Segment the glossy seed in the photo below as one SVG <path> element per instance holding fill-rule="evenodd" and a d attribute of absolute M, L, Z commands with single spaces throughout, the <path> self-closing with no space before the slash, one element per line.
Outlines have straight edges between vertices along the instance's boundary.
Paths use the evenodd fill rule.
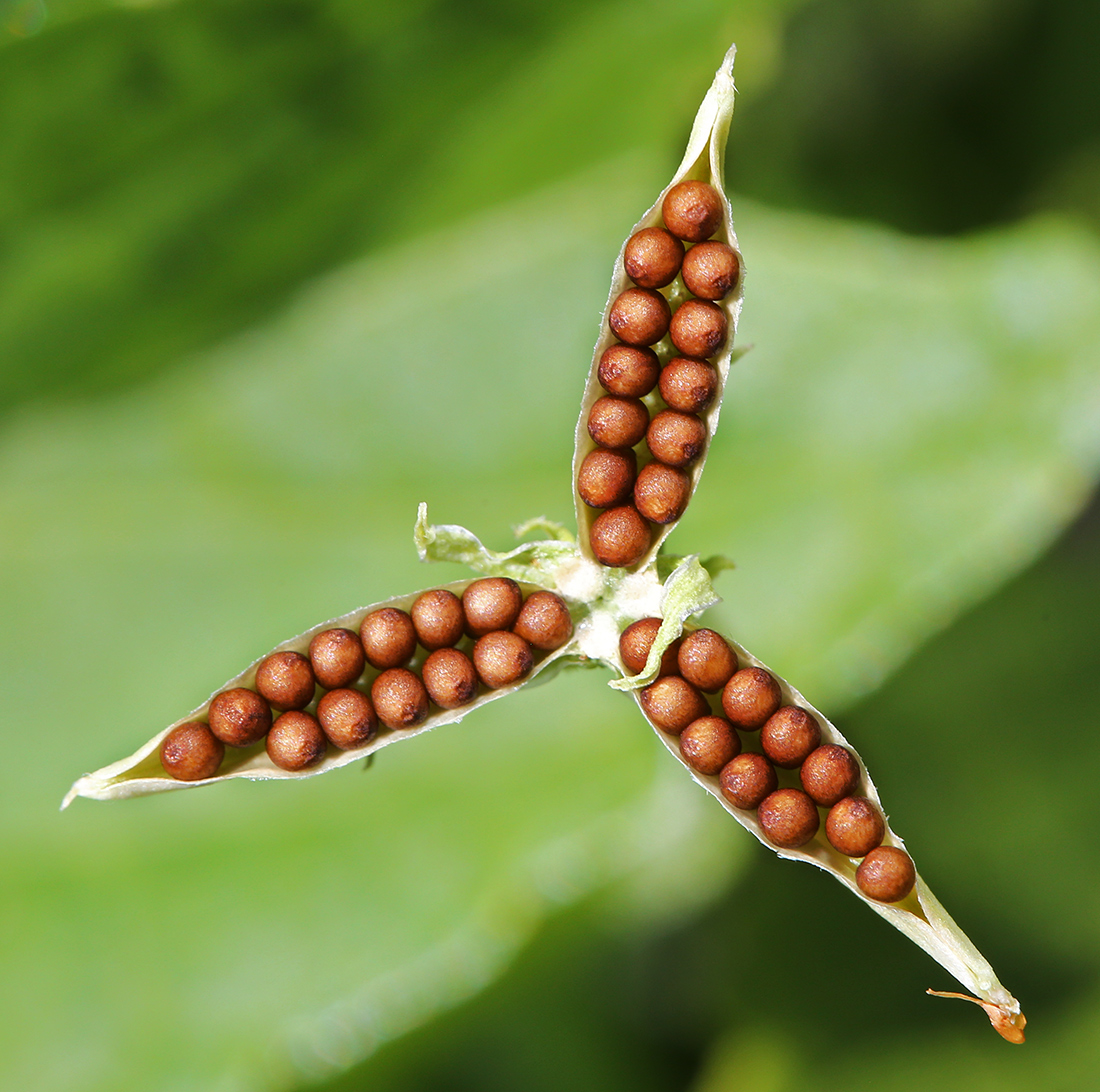
<path fill-rule="evenodd" d="M 883 817 L 873 802 L 863 796 L 848 796 L 832 806 L 826 818 L 826 835 L 829 841 L 838 852 L 854 858 L 863 857 L 880 845 L 885 834 L 885 825 Z"/>
<path fill-rule="evenodd" d="M 752 731 L 760 728 L 779 707 L 781 702 L 780 688 L 774 678 L 765 669 L 750 667 L 735 672 L 723 689 L 722 704 L 725 714 L 737 728 Z"/>
<path fill-rule="evenodd" d="M 697 243 L 710 238 L 717 229 L 722 220 L 723 208 L 721 197 L 713 186 L 699 180 L 685 180 L 672 187 L 662 202 L 662 215 L 668 230 L 681 239 Z"/>
<path fill-rule="evenodd" d="M 617 450 L 598 448 L 585 457 L 578 472 L 577 483 L 578 493 L 585 504 L 595 508 L 610 508 L 627 502 L 633 495 L 636 472 L 636 456 L 631 447 Z"/>
<path fill-rule="evenodd" d="M 804 845 L 813 839 L 820 827 L 820 818 L 816 806 L 810 797 L 800 789 L 784 788 L 777 790 L 766 797 L 759 806 L 758 817 L 766 837 L 774 844 L 782 848 L 792 849 Z"/>
<path fill-rule="evenodd" d="M 856 881 L 861 890 L 868 898 L 887 903 L 897 902 L 905 898 L 913 889 L 917 877 L 912 860 L 905 851 L 893 846 L 880 846 L 868 853 L 859 866 L 856 873 Z"/>
<path fill-rule="evenodd" d="M 640 398 L 651 392 L 657 384 L 661 371 L 659 359 L 652 349 L 620 344 L 614 344 L 606 349 L 602 355 L 598 367 L 598 380 L 609 393 L 622 396 Z"/>
<path fill-rule="evenodd" d="M 301 710 L 313 700 L 315 689 L 314 673 L 307 658 L 294 651 L 283 651 L 274 653 L 265 658 L 257 668 L 255 685 L 258 692 L 274 707 L 283 710 Z"/>
<path fill-rule="evenodd" d="M 671 315 L 669 304 L 662 294 L 652 289 L 640 288 L 630 288 L 622 292 L 613 303 L 608 316 L 608 321 L 611 329 L 619 340 L 629 345 L 642 347 L 652 345 L 661 340 L 669 330 Z"/>
<path fill-rule="evenodd" d="M 478 679 L 473 663 L 464 653 L 454 648 L 442 648 L 431 652 L 423 664 L 422 675 L 424 684 L 430 698 L 439 708 L 452 709 L 466 705 L 475 698 L 478 687 Z"/>
<path fill-rule="evenodd" d="M 669 328 L 670 337 L 677 350 L 684 356 L 702 358 L 714 356 L 725 342 L 728 330 L 728 320 L 724 311 L 716 304 L 706 300 L 693 299 L 683 302 L 672 318 Z"/>
<path fill-rule="evenodd" d="M 662 525 L 674 522 L 682 515 L 690 499 L 691 489 L 691 480 L 688 474 L 677 468 L 655 461 L 646 465 L 639 474 L 633 488 L 633 501 L 640 514 L 647 520 Z"/>
<path fill-rule="evenodd" d="M 649 411 L 640 399 L 606 395 L 598 399 L 591 408 L 588 420 L 588 433 L 595 442 L 604 448 L 631 448 L 645 436 L 649 421 Z"/>
<path fill-rule="evenodd" d="M 537 591 L 530 594 L 525 601 L 512 630 L 534 648 L 544 651 L 557 650 L 569 640 L 573 632 L 573 624 L 568 607 L 561 597 L 549 591 Z"/>
<path fill-rule="evenodd" d="M 177 726 L 162 741 L 159 752 L 161 764 L 167 773 L 177 780 L 194 781 L 212 777 L 216 774 L 224 755 L 225 746 L 211 731 L 207 725 L 193 720 Z"/>
<path fill-rule="evenodd" d="M 638 620 L 627 627 L 620 636 L 619 643 L 620 656 L 628 674 L 636 675 L 643 671 L 650 651 L 661 624 L 661 619 L 654 617 L 646 617 Z M 658 676 L 678 673 L 677 656 L 682 641 L 678 639 L 671 643 L 663 654 L 658 671 Z"/>
<path fill-rule="evenodd" d="M 473 648 L 473 662 L 479 678 L 489 689 L 495 689 L 515 683 L 526 677 L 533 667 L 533 656 L 530 646 L 523 638 L 512 632 L 502 630 L 486 634 L 478 639 Z"/>
<path fill-rule="evenodd" d="M 318 633 L 310 642 L 309 656 L 314 673 L 319 684 L 327 690 L 346 687 L 356 680 L 363 672 L 366 660 L 362 644 L 357 634 L 347 629 L 335 628 Z"/>
<path fill-rule="evenodd" d="M 860 768 L 854 756 L 845 748 L 837 745 L 825 744 L 815 749 L 802 764 L 799 774 L 803 789 L 821 806 L 830 807 L 855 792 L 860 780 Z"/>
<path fill-rule="evenodd" d="M 670 409 L 686 413 L 698 413 L 711 403 L 717 391 L 718 381 L 717 371 L 705 361 L 687 357 L 674 357 L 660 372 L 658 383 L 659 393 Z"/>
<path fill-rule="evenodd" d="M 515 623 L 523 604 L 523 594 L 517 583 L 510 578 L 490 577 L 473 581 L 463 592 L 462 604 L 467 620 L 467 629 L 472 636 L 479 637 L 492 631 L 510 629 Z"/>
<path fill-rule="evenodd" d="M 318 762 L 324 757 L 327 747 L 326 737 L 316 718 L 298 710 L 283 712 L 275 721 L 266 739 L 266 749 L 269 757 L 276 766 L 289 771 L 299 771 Z"/>
<path fill-rule="evenodd" d="M 683 261 L 682 274 L 685 285 L 696 297 L 713 301 L 720 300 L 728 294 L 736 283 L 739 273 L 739 260 L 736 253 L 726 244 L 716 241 L 700 243 L 690 248 Z"/>
<path fill-rule="evenodd" d="M 465 630 L 466 621 L 460 598 L 448 589 L 435 589 L 422 593 L 414 602 L 410 610 L 410 616 L 420 644 L 429 651 L 453 646 L 461 640 Z"/>
<path fill-rule="evenodd" d="M 367 660 L 374 667 L 380 670 L 402 666 L 410 660 L 415 651 L 417 640 L 415 628 L 409 614 L 397 608 L 387 607 L 372 611 L 365 616 L 360 627 L 360 637 Z"/>
<path fill-rule="evenodd" d="M 209 711 L 209 727 L 213 734 L 225 744 L 238 747 L 247 746 L 263 738 L 270 729 L 272 722 L 271 710 L 266 700 L 252 690 L 241 688 L 233 688 L 219 694 L 212 700 Z"/>
<path fill-rule="evenodd" d="M 724 687 L 738 667 L 737 657 L 730 645 L 714 630 L 702 628 L 684 636 L 678 655 L 678 665 L 680 674 L 695 686 L 707 693 L 716 693 Z"/>
<path fill-rule="evenodd" d="M 663 410 L 654 417 L 646 433 L 646 442 L 655 459 L 667 465 L 679 468 L 685 467 L 701 454 L 706 442 L 706 425 L 697 416 L 672 410 Z"/>
<path fill-rule="evenodd" d="M 672 282 L 679 272 L 684 255 L 683 243 L 670 232 L 655 226 L 638 231 L 625 244 L 623 256 L 625 271 L 634 283 L 645 288 L 661 288 Z"/>
<path fill-rule="evenodd" d="M 680 734 L 680 752 L 687 764 L 701 774 L 716 775 L 740 752 L 741 746 L 739 737 L 728 720 L 712 715 L 705 715 L 689 724 Z"/>
<path fill-rule="evenodd" d="M 427 718 L 429 711 L 429 697 L 422 680 L 410 670 L 400 667 L 384 670 L 374 681 L 371 687 L 371 700 L 380 721 L 391 729 L 404 729 L 417 726 Z"/>
<path fill-rule="evenodd" d="M 630 567 L 643 557 L 649 548 L 651 541 L 650 526 L 632 505 L 625 505 L 604 511 L 594 521 L 590 531 L 590 543 L 593 553 L 602 564 L 612 567 Z"/>
<path fill-rule="evenodd" d="M 693 722 L 709 713 L 709 705 L 701 693 L 689 683 L 678 675 L 667 675 L 659 678 L 653 683 L 637 692 L 643 711 L 651 722 L 663 731 L 677 735 Z"/>
<path fill-rule="evenodd" d="M 784 706 L 776 711 L 761 728 L 760 740 L 763 751 L 774 764 L 785 769 L 796 769 L 819 746 L 821 739 L 820 727 L 815 717 L 803 709 L 792 706 Z"/>
<path fill-rule="evenodd" d="M 778 788 L 778 779 L 774 767 L 763 755 L 753 752 L 745 752 L 732 759 L 720 772 L 720 787 L 724 798 L 736 807 L 743 810 L 755 810 L 765 798 Z"/>
<path fill-rule="evenodd" d="M 368 696 L 357 690 L 346 688 L 339 688 L 330 691 L 321 697 L 317 709 L 317 718 L 326 736 L 333 745 L 342 750 L 355 749 L 369 742 L 377 732 L 378 716 Z"/>

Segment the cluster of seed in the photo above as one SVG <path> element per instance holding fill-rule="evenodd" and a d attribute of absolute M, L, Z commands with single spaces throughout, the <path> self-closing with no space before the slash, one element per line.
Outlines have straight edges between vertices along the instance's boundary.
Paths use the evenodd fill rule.
<path fill-rule="evenodd" d="M 652 539 L 651 524 L 666 525 L 680 518 L 691 496 L 690 464 L 704 451 L 708 429 L 700 415 L 716 396 L 719 375 L 711 362 L 727 341 L 727 313 L 717 304 L 733 290 L 741 270 L 737 253 L 724 243 L 710 239 L 722 222 L 723 206 L 719 192 L 703 181 L 688 180 L 671 187 L 661 207 L 665 227 L 644 228 L 628 239 L 623 256 L 625 272 L 635 285 L 623 291 L 611 305 L 607 321 L 618 340 L 601 355 L 597 376 L 606 393 L 589 410 L 588 432 L 597 447 L 584 458 L 578 473 L 577 489 L 585 505 L 602 510 L 590 529 L 593 554 L 606 566 L 631 566 L 647 552 Z"/>
<path fill-rule="evenodd" d="M 883 815 L 872 801 L 859 793 L 861 766 L 848 748 L 822 743 L 820 726 L 812 713 L 793 705 L 783 705 L 780 685 L 770 673 L 759 667 L 740 668 L 735 650 L 713 629 L 696 629 L 672 644 L 663 656 L 656 681 L 638 693 L 643 710 L 654 726 L 679 738 L 680 751 L 686 763 L 699 774 L 717 778 L 722 796 L 736 808 L 755 811 L 766 838 L 780 848 L 795 849 L 818 837 L 824 813 L 824 835 L 833 848 L 846 857 L 860 860 L 855 879 L 865 896 L 883 902 L 896 902 L 908 896 L 915 883 L 915 869 L 909 856 L 897 847 L 881 845 L 886 831 Z M 620 654 L 625 668 L 634 675 L 643 670 L 661 620 L 647 617 L 632 624 L 620 636 Z M 759 732 L 759 748 L 743 746 L 741 734 Z M 720 695 L 721 715 L 715 712 L 707 695 Z"/>
<path fill-rule="evenodd" d="M 227 747 L 245 748 L 264 739 L 272 763 L 293 772 L 319 763 L 330 745 L 346 751 L 368 744 L 381 729 L 412 729 L 428 719 L 432 705 L 446 711 L 473 703 L 481 687 L 496 689 L 522 680 L 545 653 L 561 647 L 572 636 L 572 620 L 564 600 L 549 591 L 534 591 L 525 598 L 519 584 L 508 578 L 486 578 L 470 582 L 460 597 L 445 588 L 421 593 L 408 611 L 386 606 L 367 613 L 357 632 L 337 627 L 315 634 L 306 652 L 274 651 L 256 667 L 254 688 L 235 687 L 217 694 L 209 705 L 207 722 L 191 721 L 174 728 L 161 743 L 160 758 L 165 771 L 178 780 L 193 781 L 215 776 Z"/>

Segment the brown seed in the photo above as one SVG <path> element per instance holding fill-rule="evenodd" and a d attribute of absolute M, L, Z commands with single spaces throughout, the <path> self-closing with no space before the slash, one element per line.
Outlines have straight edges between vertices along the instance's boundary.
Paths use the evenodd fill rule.
<path fill-rule="evenodd" d="M 712 301 L 724 298 L 736 283 L 739 273 L 739 260 L 737 254 L 724 243 L 716 241 L 698 243 L 690 249 L 683 261 L 682 274 L 685 285 L 697 297 Z"/>
<path fill-rule="evenodd" d="M 860 781 L 860 768 L 855 758 L 846 748 L 837 745 L 827 744 L 815 749 L 802 763 L 799 774 L 804 790 L 821 806 L 830 807 L 845 797 L 853 794 Z"/>
<path fill-rule="evenodd" d="M 691 480 L 689 475 L 683 471 L 654 460 L 643 468 L 634 485 L 633 496 L 635 506 L 644 518 L 658 524 L 664 525 L 676 521 L 683 513 L 690 499 L 691 489 Z"/>
<path fill-rule="evenodd" d="M 409 669 L 397 667 L 383 671 L 374 681 L 371 688 L 371 700 L 381 722 L 391 729 L 412 728 L 426 720 L 429 712 L 429 698 L 422 680 Z"/>
<path fill-rule="evenodd" d="M 762 727 L 760 739 L 763 751 L 774 764 L 785 769 L 796 769 L 819 746 L 821 739 L 820 727 L 815 717 L 806 711 L 793 706 L 784 706 L 775 712 Z"/>
<path fill-rule="evenodd" d="M 234 688 L 218 694 L 212 701 L 209 710 L 209 726 L 214 735 L 225 744 L 240 747 L 248 746 L 262 738 L 271 729 L 272 717 L 269 705 L 260 695 L 251 690 L 243 688 Z"/>
<path fill-rule="evenodd" d="M 777 789 L 778 781 L 775 769 L 762 754 L 747 752 L 734 757 L 720 772 L 720 786 L 724 797 L 734 806 L 744 810 L 752 810 L 758 807 L 763 800 Z"/>
<path fill-rule="evenodd" d="M 716 370 L 705 361 L 686 357 L 674 357 L 661 371 L 658 382 L 660 395 L 671 409 L 687 413 L 698 413 L 712 401 L 718 387 L 718 376 Z"/>
<path fill-rule="evenodd" d="M 778 683 L 767 671 L 756 667 L 748 667 L 735 672 L 726 685 L 722 694 L 722 705 L 726 715 L 737 728 L 751 731 L 760 728 L 779 707 L 782 699 Z"/>
<path fill-rule="evenodd" d="M 715 631 L 706 628 L 696 630 L 684 637 L 678 656 L 679 673 L 695 686 L 707 693 L 715 693 L 723 688 L 738 667 L 737 657 L 730 645 Z"/>
<path fill-rule="evenodd" d="M 609 393 L 630 397 L 643 397 L 656 387 L 661 370 L 659 359 L 652 349 L 616 344 L 607 348 L 601 356 L 598 368 L 598 377 L 601 384 Z"/>
<path fill-rule="evenodd" d="M 651 540 L 650 526 L 633 506 L 625 505 L 604 511 L 595 520 L 590 531 L 590 543 L 593 553 L 602 564 L 612 567 L 628 567 L 639 561 L 649 548 Z"/>
<path fill-rule="evenodd" d="M 885 822 L 877 807 L 867 798 L 860 796 L 848 796 L 831 807 L 826 819 L 826 834 L 829 841 L 840 853 L 853 858 L 864 857 L 880 844 L 885 834 Z"/>
<path fill-rule="evenodd" d="M 364 693 L 354 689 L 338 688 L 328 692 L 320 699 L 317 709 L 317 718 L 327 738 L 338 748 L 344 750 L 355 749 L 369 742 L 375 736 L 378 726 L 378 718 L 372 703 Z"/>
<path fill-rule="evenodd" d="M 705 182 L 694 180 L 685 180 L 670 189 L 662 204 L 662 215 L 668 229 L 679 238 L 692 242 L 700 242 L 709 238 L 722 221 L 723 209 L 721 198 L 716 189 Z"/>
<path fill-rule="evenodd" d="M 667 675 L 660 678 L 637 693 L 643 711 L 652 723 L 666 732 L 678 735 L 692 722 L 710 713 L 708 702 L 697 689 L 678 675 Z"/>
<path fill-rule="evenodd" d="M 312 701 L 315 690 L 315 679 L 309 660 L 297 652 L 283 651 L 274 653 L 263 660 L 257 669 L 255 686 L 257 690 L 272 706 L 284 710 L 300 710 Z"/>
<path fill-rule="evenodd" d="M 533 655 L 529 644 L 517 634 L 504 630 L 487 633 L 478 639 L 473 648 L 473 663 L 481 680 L 488 688 L 495 689 L 518 682 L 529 673 L 533 665 Z"/>
<path fill-rule="evenodd" d="M 365 616 L 360 627 L 360 637 L 367 659 L 373 667 L 381 670 L 405 665 L 411 658 L 417 645 L 417 635 L 410 615 L 403 610 L 388 607 L 375 610 Z"/>
<path fill-rule="evenodd" d="M 309 656 L 316 679 L 326 689 L 344 688 L 356 680 L 363 672 L 366 660 L 364 651 L 358 635 L 347 629 L 337 628 L 324 631 L 314 636 L 309 647 Z"/>
<path fill-rule="evenodd" d="M 578 472 L 577 483 L 578 492 L 585 504 L 597 508 L 610 508 L 624 503 L 631 498 L 635 479 L 637 457 L 631 447 L 615 450 L 597 448 L 585 457 Z"/>
<path fill-rule="evenodd" d="M 682 468 L 692 462 L 704 449 L 707 434 L 704 422 L 696 416 L 672 410 L 663 410 L 654 417 L 646 433 L 646 442 L 655 459 L 667 465 Z"/>
<path fill-rule="evenodd" d="M 565 644 L 573 634 L 573 624 L 567 605 L 561 597 L 549 591 L 536 591 L 527 597 L 513 628 L 514 632 L 534 647 L 542 651 L 553 651 Z"/>
<path fill-rule="evenodd" d="M 716 775 L 740 752 L 741 746 L 739 738 L 729 721 L 713 715 L 706 715 L 692 722 L 680 733 L 680 751 L 688 765 L 698 772 L 707 775 Z"/>
<path fill-rule="evenodd" d="M 856 881 L 861 890 L 868 898 L 889 903 L 901 901 L 912 891 L 916 880 L 915 868 L 911 859 L 905 851 L 893 846 L 880 846 L 866 855 L 856 871 Z"/>
<path fill-rule="evenodd" d="M 327 748 L 326 737 L 317 720 L 304 712 L 292 710 L 284 713 L 276 719 L 267 737 L 266 744 L 267 753 L 276 766 L 289 771 L 301 770 L 321 760 L 324 756 Z"/>
<path fill-rule="evenodd" d="M 193 720 L 176 727 L 163 740 L 160 747 L 160 761 L 166 772 L 176 779 L 186 781 L 194 781 L 214 777 L 224 756 L 225 746 L 211 731 L 207 725 Z"/>
<path fill-rule="evenodd" d="M 631 674 L 636 675 L 642 672 L 662 621 L 660 618 L 649 617 L 640 619 L 627 627 L 620 636 L 619 643 L 620 656 L 627 671 Z M 678 673 L 677 656 L 682 640 L 676 639 L 663 653 L 658 671 L 658 676 Z"/>
<path fill-rule="evenodd" d="M 684 255 L 683 243 L 671 233 L 661 228 L 650 227 L 636 233 L 626 242 L 623 255 L 624 265 L 627 275 L 638 285 L 645 288 L 659 288 L 668 285 L 678 274 Z"/>
<path fill-rule="evenodd" d="M 671 312 L 667 299 L 656 290 L 644 288 L 629 288 L 620 294 L 612 305 L 608 317 L 609 326 L 620 341 L 633 346 L 649 346 L 661 340 L 669 330 Z"/>
<path fill-rule="evenodd" d="M 811 841 L 820 827 L 820 820 L 816 805 L 808 795 L 801 790 L 792 788 L 785 788 L 774 791 L 759 804 L 758 817 L 766 837 L 774 844 L 782 848 L 797 848 Z"/>
<path fill-rule="evenodd" d="M 706 300 L 692 299 L 684 302 L 677 310 L 670 323 L 669 332 L 674 346 L 684 356 L 702 358 L 714 356 L 725 342 L 728 329 L 728 320 L 726 314 L 717 304 Z"/>
<path fill-rule="evenodd" d="M 492 631 L 510 629 L 515 623 L 523 604 L 523 594 L 517 583 L 509 578 L 494 577 L 475 580 L 463 591 L 462 604 L 466 616 L 468 633 L 477 638 Z"/>
<path fill-rule="evenodd" d="M 598 399 L 591 408 L 588 421 L 588 432 L 596 443 L 606 448 L 631 448 L 645 436 L 649 420 L 648 408 L 638 399 L 607 395 Z"/>
<path fill-rule="evenodd" d="M 463 637 L 466 621 L 461 601 L 453 592 L 445 589 L 435 589 L 422 593 L 414 602 L 409 612 L 420 644 L 429 651 L 454 646 Z"/>
<path fill-rule="evenodd" d="M 478 680 L 473 664 L 465 654 L 455 648 L 441 648 L 430 653 L 423 665 L 422 674 L 425 687 L 431 700 L 440 708 L 452 709 L 467 705 L 477 694 Z"/>

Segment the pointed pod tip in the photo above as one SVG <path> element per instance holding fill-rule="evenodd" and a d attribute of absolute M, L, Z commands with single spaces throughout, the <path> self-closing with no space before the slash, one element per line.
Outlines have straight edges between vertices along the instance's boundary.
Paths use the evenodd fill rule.
<path fill-rule="evenodd" d="M 978 1005 L 985 1011 L 994 1029 L 1006 1040 L 1017 1045 L 1025 1042 L 1024 1030 L 1027 1022 L 1023 1013 L 1018 1011 L 1014 1012 L 1005 1007 L 991 1002 L 987 1002 L 963 993 L 939 991 L 928 989 L 927 994 L 938 997 L 955 998 L 969 1001 Z"/>

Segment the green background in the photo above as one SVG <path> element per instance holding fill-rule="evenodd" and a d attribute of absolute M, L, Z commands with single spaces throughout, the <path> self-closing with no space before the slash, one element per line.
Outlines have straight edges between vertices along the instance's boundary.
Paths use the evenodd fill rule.
<path fill-rule="evenodd" d="M 8 668 L 0 781 L 0 1086 L 45 1089 L 687 1089 L 1096 1088 L 1100 885 L 1095 839 L 1100 516 L 1089 504 L 1100 464 L 1100 9 L 1085 0 L 646 2 L 408 2 L 0 0 L 0 654 Z M 922 996 L 952 980 L 826 876 L 774 859 L 691 784 L 601 672 L 575 672 L 382 755 L 372 770 L 55 810 L 72 779 L 131 751 L 270 646 L 332 614 L 463 575 L 417 563 L 410 536 L 417 502 L 506 549 L 512 525 L 537 513 L 570 521 L 569 442 L 614 253 L 675 168 L 694 110 L 730 40 L 740 45 L 727 179 L 748 271 L 742 340 L 756 347 L 735 366 L 706 476 L 670 548 L 734 558 L 712 619 L 826 708 L 862 753 L 925 878 L 1023 1003 L 1032 1036 L 1022 1049 L 1001 1043 L 978 1010 Z"/>

